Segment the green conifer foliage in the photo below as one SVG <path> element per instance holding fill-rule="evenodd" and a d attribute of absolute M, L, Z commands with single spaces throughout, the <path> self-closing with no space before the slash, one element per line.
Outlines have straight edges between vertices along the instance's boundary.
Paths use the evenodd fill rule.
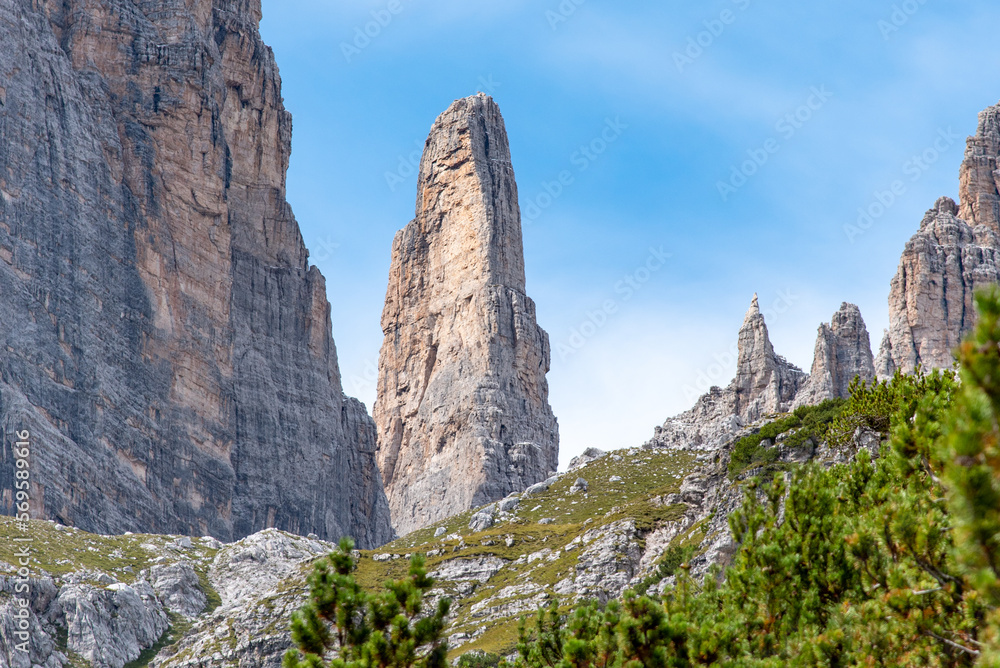
<path fill-rule="evenodd" d="M 701 585 L 687 576 L 685 564 L 661 597 L 627 594 L 622 603 L 585 603 L 563 616 L 555 605 L 540 615 L 534 629 L 523 628 L 516 666 L 868 666 L 953 666 L 998 665 L 990 656 L 993 612 L 1000 590 L 1000 567 L 996 561 L 1000 514 L 996 450 L 1000 401 L 1000 300 L 980 304 L 983 314 L 975 345 L 964 348 L 962 387 L 951 372 L 919 373 L 869 385 L 855 382 L 851 396 L 830 426 L 826 437 L 847 448 L 860 428 L 882 434 L 887 440 L 877 454 L 861 449 L 850 463 L 831 466 L 812 464 L 777 476 L 768 484 L 749 480 L 741 507 L 729 519 L 740 548 L 725 571 L 716 568 Z"/>
<path fill-rule="evenodd" d="M 383 593 L 371 594 L 363 591 L 352 576 L 357 564 L 352 554 L 354 543 L 345 537 L 335 552 L 317 562 L 309 579 L 310 597 L 306 605 L 293 615 L 291 629 L 294 648 L 286 652 L 282 668 L 444 668 L 447 664 L 447 644 L 443 636 L 450 600 L 442 598 L 433 614 L 424 614 L 423 598 L 434 582 L 424 570 L 424 559 L 420 554 L 412 557 L 408 577 L 385 583 Z"/>
<path fill-rule="evenodd" d="M 959 352 L 962 385 L 952 417 L 946 445 L 940 457 L 945 463 L 944 483 L 948 492 L 949 507 L 954 517 L 955 540 L 966 580 L 983 605 L 981 665 L 1000 666 L 1000 493 L 1000 336 L 1000 296 L 994 291 L 977 295 L 979 318 L 974 335 L 962 345 Z"/>

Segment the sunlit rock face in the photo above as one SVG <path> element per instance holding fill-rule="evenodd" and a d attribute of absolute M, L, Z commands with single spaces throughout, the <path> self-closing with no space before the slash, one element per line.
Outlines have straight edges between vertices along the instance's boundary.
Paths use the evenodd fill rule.
<path fill-rule="evenodd" d="M 378 459 L 396 529 L 401 535 L 543 481 L 558 465 L 558 427 L 548 402 L 547 374 L 550 362 L 549 336 L 536 324 L 535 305 L 526 294 L 520 215 L 507 135 L 500 111 L 493 99 L 481 94 L 454 102 L 433 124 L 420 165 L 416 217 L 395 236 L 382 327 L 385 337 L 380 356 L 378 394 L 373 414 L 378 428 Z"/>
<path fill-rule="evenodd" d="M 827 399 L 848 397 L 850 385 L 856 378 L 869 383 L 876 377 L 869 335 L 859 308 L 855 304 L 843 303 L 841 307 L 833 316 L 829 324 L 820 324 L 815 347 L 813 364 L 809 378 L 796 397 L 795 406 L 818 404 Z"/>
<path fill-rule="evenodd" d="M 960 204 L 947 197 L 939 199 L 923 218 L 918 231 L 905 246 L 896 276 L 892 280 L 889 299 L 890 325 L 884 337 L 876 363 L 879 378 L 889 378 L 897 369 L 910 374 L 918 365 L 926 369 L 953 367 L 955 348 L 975 324 L 974 294 L 978 289 L 994 285 L 1000 280 L 996 250 L 1000 247 L 1000 175 L 997 164 L 1000 153 L 1000 108 L 999 104 L 980 113 L 976 134 L 968 139 L 959 177 Z"/>

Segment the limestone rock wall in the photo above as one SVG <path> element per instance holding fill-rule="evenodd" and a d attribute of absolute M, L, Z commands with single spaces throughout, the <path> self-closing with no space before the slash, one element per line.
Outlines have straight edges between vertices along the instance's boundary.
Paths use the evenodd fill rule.
<path fill-rule="evenodd" d="M 392 536 L 375 457 L 374 426 L 359 404 L 343 397 L 323 276 L 313 267 L 284 193 L 290 152 L 291 118 L 282 103 L 277 66 L 256 30 L 261 17 L 260 0 L 11 0 L 0 5 L 0 375 L 0 422 L 5 430 L 28 429 L 32 433 L 34 494 L 39 514 L 97 532 L 145 531 L 204 534 L 230 540 L 269 526 L 333 538 L 350 533 L 368 547 Z M 9 480 L 13 464 L 7 448 L 0 457 L 0 476 Z M 11 512 L 9 496 L 0 505 Z"/>
<path fill-rule="evenodd" d="M 954 361 L 953 351 L 975 324 L 974 294 L 977 289 L 996 284 L 1000 278 L 998 258 L 1000 239 L 990 225 L 972 226 L 958 216 L 959 208 L 951 198 L 941 198 L 926 215 L 917 234 L 908 242 L 901 258 L 899 270 L 892 281 L 889 299 L 890 325 L 876 365 L 881 378 L 890 377 L 897 369 L 910 374 L 919 364 L 925 368 L 952 368 Z"/>
<path fill-rule="evenodd" d="M 960 204 L 942 197 L 925 216 L 918 231 L 906 245 L 896 276 L 892 280 L 889 300 L 890 326 L 884 338 L 876 364 L 879 378 L 889 378 L 897 369 L 909 374 L 919 365 L 925 368 L 951 368 L 954 362 L 953 352 L 975 323 L 974 294 L 977 289 L 996 284 L 1000 279 L 997 256 L 1000 245 L 1000 174 L 997 162 L 1000 155 L 1000 109 L 1000 104 L 981 112 L 976 134 L 968 139 L 959 179 Z"/>
<path fill-rule="evenodd" d="M 499 109 L 492 99 L 482 94 L 454 102 L 434 123 L 421 160 L 415 219 L 395 236 L 382 326 L 385 337 L 380 356 L 378 396 L 373 412 L 378 429 L 378 459 L 396 529 L 402 534 L 499 498 L 545 479 L 557 467 L 558 427 L 547 400 L 550 348 L 547 334 L 536 324 L 535 305 L 525 293 L 524 263 L 517 192 L 507 135 Z"/>

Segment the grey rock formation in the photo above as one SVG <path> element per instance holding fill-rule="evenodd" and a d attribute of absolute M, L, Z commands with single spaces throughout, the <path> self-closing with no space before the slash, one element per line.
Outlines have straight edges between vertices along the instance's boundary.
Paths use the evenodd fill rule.
<path fill-rule="evenodd" d="M 521 498 L 529 498 L 543 493 L 549 489 L 553 483 L 559 479 L 559 475 L 554 475 L 543 481 L 530 486 L 521 494 Z"/>
<path fill-rule="evenodd" d="M 507 564 L 506 560 L 495 557 L 481 557 L 483 558 L 461 559 L 451 560 L 443 564 L 429 575 L 434 578 L 443 580 L 454 581 L 474 580 L 480 582 L 486 582 L 498 572 Z"/>
<path fill-rule="evenodd" d="M 997 166 L 1000 153 L 1000 109 L 999 105 L 980 112 L 976 135 L 968 139 L 964 159 L 960 169 L 960 205 L 947 197 L 939 199 L 922 221 L 919 230 L 906 245 L 896 276 L 892 280 L 889 300 L 890 324 L 875 365 L 880 378 L 887 378 L 897 370 L 910 374 L 918 365 L 926 368 L 951 368 L 954 362 L 954 350 L 975 324 L 974 294 L 976 290 L 1000 282 L 1000 266 L 997 255 L 1000 248 L 1000 173 Z"/>
<path fill-rule="evenodd" d="M 843 303 L 839 310 L 834 314 L 829 324 L 820 324 L 810 376 L 795 398 L 794 405 L 814 405 L 829 399 L 849 396 L 849 385 L 857 377 L 868 383 L 875 379 L 875 370 L 869 335 L 859 309 L 855 304 Z"/>
<path fill-rule="evenodd" d="M 475 531 L 483 531 L 493 526 L 497 510 L 495 504 L 489 504 L 473 514 L 468 525 L 470 530 Z"/>
<path fill-rule="evenodd" d="M 889 335 L 889 330 L 885 329 L 878 353 L 874 362 L 876 374 L 876 378 L 882 380 L 891 378 L 894 375 L 896 368 L 893 356 L 891 339 Z"/>
<path fill-rule="evenodd" d="M 712 387 L 689 411 L 669 419 L 655 430 L 654 436 L 644 447 L 665 447 L 704 450 L 714 450 L 723 446 L 743 427 L 768 415 L 789 410 L 796 396 L 809 376 L 774 352 L 765 322 L 755 294 L 751 306 L 746 315 L 738 337 L 738 359 L 736 376 L 727 388 Z"/>
<path fill-rule="evenodd" d="M 0 347 L 0 426 L 32 433 L 35 513 L 94 531 L 210 534 L 228 541 L 269 526 L 334 538 L 352 534 L 362 546 L 375 546 L 392 538 L 388 510 L 375 460 L 375 429 L 362 404 L 343 396 L 323 276 L 308 263 L 308 254 L 285 196 L 285 175 L 290 152 L 291 118 L 282 105 L 278 72 L 271 52 L 259 37 L 260 0 L 166 0 L 156 3 L 129 0 L 45 2 L 11 0 L 0 4 Z M 0 457 L 0 478 L 12 480 L 14 462 L 7 448 Z M 0 511 L 13 511 L 8 496 Z"/>
<path fill-rule="evenodd" d="M 600 458 L 607 454 L 606 452 L 597 448 L 589 447 L 581 454 L 571 459 L 569 465 L 568 469 L 571 470 L 575 469 Z"/>
<path fill-rule="evenodd" d="M 55 603 L 59 615 L 64 621 L 68 634 L 68 646 L 93 665 L 120 668 L 126 663 L 138 658 L 141 648 L 151 647 L 169 627 L 168 619 L 161 603 L 156 597 L 150 584 L 141 579 L 132 584 L 116 583 L 100 589 L 86 584 L 73 584 L 62 587 Z"/>
<path fill-rule="evenodd" d="M 140 575 L 148 580 L 158 599 L 163 602 L 164 607 L 168 610 L 189 618 L 195 617 L 205 608 L 207 601 L 205 594 L 201 589 L 198 575 L 189 561 L 181 561 L 174 563 L 156 564 Z"/>
<path fill-rule="evenodd" d="M 197 618 L 191 631 L 170 652 L 161 652 L 150 664 L 152 668 L 210 666 L 237 666 L 241 668 L 279 668 L 281 657 L 291 644 L 288 632 L 291 614 L 305 602 L 307 593 L 305 579 L 311 571 L 311 562 L 334 549 L 330 543 L 295 537 L 269 528 L 225 547 L 213 558 L 207 579 L 221 599 L 221 604 L 209 613 L 204 613 Z"/>
<path fill-rule="evenodd" d="M 416 216 L 394 239 L 388 289 L 381 323 L 385 338 L 380 354 L 378 396 L 373 412 L 378 429 L 378 458 L 396 530 L 403 534 L 523 489 L 546 478 L 557 467 L 558 428 L 547 399 L 550 350 L 547 334 L 536 324 L 534 303 L 526 296 L 520 215 L 508 141 L 501 113 L 493 99 L 481 94 L 454 102 L 433 124 L 420 166 Z"/>
<path fill-rule="evenodd" d="M 753 422 L 768 414 L 786 410 L 806 380 L 806 374 L 776 353 L 770 341 L 764 317 L 760 312 L 757 296 L 755 295 L 739 334 L 737 373 L 731 387 L 734 394 L 734 411 L 744 423 Z"/>
<path fill-rule="evenodd" d="M 910 374 L 919 365 L 925 368 L 951 368 L 954 363 L 954 351 L 975 323 L 974 293 L 977 289 L 997 284 L 1000 277 L 998 258 L 1000 238 L 987 224 L 973 227 L 957 216 L 959 208 L 951 198 L 941 198 L 923 219 L 919 232 L 908 242 L 901 258 L 899 270 L 892 281 L 889 300 L 890 326 L 876 363 L 881 379 L 890 376 L 897 369 Z"/>
<path fill-rule="evenodd" d="M 162 603 L 156 596 L 149 582 L 141 578 L 130 584 L 119 582 L 106 583 L 108 577 L 101 578 L 95 573 L 80 573 L 57 584 L 50 578 L 31 578 L 27 581 L 30 593 L 28 654 L 17 650 L 21 640 L 15 633 L 19 623 L 19 608 L 15 605 L 16 595 L 0 604 L 0 665 L 19 668 L 40 665 L 50 668 L 72 665 L 70 653 L 87 661 L 96 668 L 119 668 L 138 658 L 142 650 L 155 644 L 168 628 L 168 619 Z M 14 594 L 17 580 L 14 576 L 0 576 L 0 590 L 9 595 Z M 65 635 L 65 649 L 59 650 L 57 628 Z"/>
<path fill-rule="evenodd" d="M 623 520 L 589 531 L 583 535 L 581 540 L 582 548 L 572 575 L 558 583 L 555 588 L 556 593 L 584 598 L 592 598 L 604 603 L 621 595 L 637 573 L 642 554 L 640 545 L 641 535 L 637 532 L 634 520 Z"/>

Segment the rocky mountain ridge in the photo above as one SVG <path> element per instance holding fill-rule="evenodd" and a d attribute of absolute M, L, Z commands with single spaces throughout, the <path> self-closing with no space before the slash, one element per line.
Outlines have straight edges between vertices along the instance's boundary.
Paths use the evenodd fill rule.
<path fill-rule="evenodd" d="M 421 165 L 416 217 L 394 240 L 374 422 L 361 404 L 343 395 L 322 275 L 312 266 L 284 193 L 291 130 L 272 56 L 257 34 L 259 2 L 236 0 L 49 4 L 15 0 L 0 9 L 0 136 L 25 138 L 0 145 L 0 291 L 5 352 L 0 361 L 0 421 L 6 430 L 29 429 L 37 446 L 34 495 L 44 516 L 115 535 L 92 534 L 51 521 L 32 521 L 27 654 L 15 651 L 21 621 L 14 523 L 0 519 L 0 666 L 244 666 L 277 666 L 289 643 L 288 618 L 304 599 L 310 562 L 333 547 L 315 536 L 355 535 L 361 545 L 358 576 L 369 589 L 402 572 L 410 553 L 425 552 L 438 585 L 432 596 L 455 598 L 449 630 L 454 653 L 475 649 L 510 651 L 519 617 L 550 601 L 613 600 L 630 587 L 670 587 L 681 556 L 699 578 L 737 550 L 726 520 L 758 474 L 775 475 L 802 461 L 843 462 L 862 447 L 877 451 L 879 435 L 861 430 L 839 451 L 792 431 L 763 430 L 825 400 L 845 396 L 850 382 L 923 366 L 950 366 L 950 352 L 973 322 L 972 291 L 998 282 L 1000 106 L 983 113 L 961 169 L 961 203 L 939 199 L 906 249 L 890 297 L 891 325 L 876 361 L 859 308 L 845 303 L 819 331 L 809 375 L 776 353 L 755 297 L 739 331 L 737 372 L 729 387 L 712 389 L 689 411 L 664 423 L 643 449 L 584 453 L 565 474 L 554 474 L 559 432 L 547 399 L 548 341 L 526 292 L 516 186 L 500 109 L 484 94 L 457 101 L 434 123 Z M 733 466 L 736 449 L 749 443 L 769 458 Z M 206 533 L 237 542 L 126 533 L 138 529 L 170 533 Z M 4 450 L 0 474 L 13 477 L 15 463 Z M 391 542 L 390 512 L 403 537 Z"/>
<path fill-rule="evenodd" d="M 692 409 L 669 419 L 655 429 L 653 437 L 645 447 L 662 447 L 686 450 L 714 451 L 733 441 L 735 435 L 751 424 L 801 406 L 817 405 L 828 399 L 847 397 L 850 383 L 857 377 L 866 382 L 874 381 L 875 373 L 868 332 L 857 306 L 845 302 L 833 316 L 830 324 L 820 324 L 811 374 L 806 374 L 774 351 L 764 318 L 755 295 L 739 332 L 736 376 L 726 388 L 713 387 L 697 401 Z"/>

